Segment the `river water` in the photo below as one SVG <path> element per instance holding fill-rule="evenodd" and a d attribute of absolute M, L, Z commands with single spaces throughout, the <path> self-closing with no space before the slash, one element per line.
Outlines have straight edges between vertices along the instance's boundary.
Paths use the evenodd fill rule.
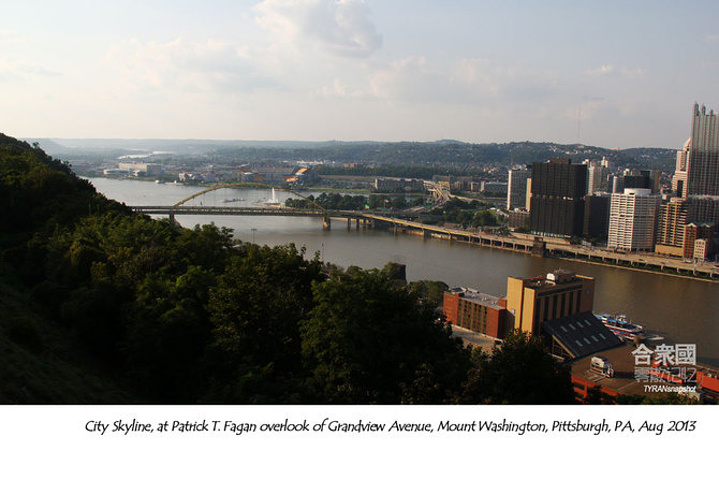
<path fill-rule="evenodd" d="M 408 280 L 431 279 L 445 281 L 450 287 L 461 286 L 470 287 L 498 296 L 506 294 L 507 276 L 523 277 L 535 276 L 560 268 L 596 278 L 595 313 L 623 313 L 634 322 L 665 337 L 667 344 L 683 343 L 696 344 L 698 361 L 719 365 L 719 284 L 663 275 L 558 259 L 538 258 L 525 254 L 408 235 L 397 236 L 385 231 L 347 229 L 346 223 L 334 221 L 331 231 L 323 231 L 319 218 L 233 216 L 178 216 L 177 220 L 186 227 L 213 222 L 217 225 L 232 228 L 239 240 L 272 246 L 293 243 L 299 248 L 305 247 L 310 257 L 317 251 L 323 260 L 345 267 L 355 265 L 364 268 L 381 268 L 388 262 L 406 263 Z M 108 197 L 130 205 L 171 205 L 204 188 L 130 180 L 90 178 L 97 190 Z M 243 206 L 268 200 L 272 194 L 269 190 L 223 189 L 200 196 L 188 204 Z M 291 194 L 277 190 L 276 194 L 281 202 Z"/>

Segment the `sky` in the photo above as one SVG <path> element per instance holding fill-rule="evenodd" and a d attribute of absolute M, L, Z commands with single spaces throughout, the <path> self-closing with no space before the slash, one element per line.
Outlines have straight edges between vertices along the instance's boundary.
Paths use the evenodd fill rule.
<path fill-rule="evenodd" d="M 449 139 L 477 143 L 530 141 L 586 144 L 608 148 L 651 147 L 680 148 L 690 134 L 690 115 L 695 102 L 719 111 L 719 4 L 716 0 L 652 1 L 372 0 L 123 0 L 7 0 L 0 3 L 0 132 L 19 138 L 126 138 L 342 141 L 430 141 Z"/>

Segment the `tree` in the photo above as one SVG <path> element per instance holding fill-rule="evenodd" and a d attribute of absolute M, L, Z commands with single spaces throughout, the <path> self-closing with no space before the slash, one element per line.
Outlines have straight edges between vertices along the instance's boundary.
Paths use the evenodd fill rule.
<path fill-rule="evenodd" d="M 442 403 L 452 397 L 462 381 L 468 365 L 468 356 L 443 322 L 438 321 L 432 309 L 420 304 L 416 296 L 384 274 L 376 270 L 356 270 L 351 274 L 347 274 L 338 279 L 315 283 L 314 288 L 315 307 L 306 320 L 301 322 L 302 354 L 309 376 L 309 380 L 317 401 L 335 403 L 383 404 L 406 403 Z"/>
<path fill-rule="evenodd" d="M 212 324 L 212 336 L 205 361 L 206 372 L 212 383 L 206 399 L 213 402 L 250 403 L 262 398 L 273 403 L 285 402 L 296 393 L 296 385 L 288 380 L 301 376 L 300 340 L 299 325 L 312 309 L 312 283 L 321 280 L 321 265 L 318 259 L 307 260 L 292 245 L 271 248 L 248 245 L 232 258 L 224 274 L 218 277 L 217 286 L 211 289 L 208 307 Z M 267 397 L 269 391 L 275 391 L 277 398 Z M 293 388 L 278 388 L 284 382 Z"/>
<path fill-rule="evenodd" d="M 474 366 L 470 372 L 461 403 L 524 404 L 574 404 L 574 396 L 569 369 L 565 366 L 558 364 L 546 350 L 540 337 L 532 336 L 525 332 L 515 331 L 509 335 L 499 347 L 495 347 L 491 355 L 477 354 L 473 356 Z"/>
<path fill-rule="evenodd" d="M 416 281 L 410 282 L 409 287 L 410 291 L 417 295 L 421 300 L 427 302 L 431 305 L 437 307 L 443 302 L 443 298 L 444 292 L 448 290 L 449 286 L 445 282 L 428 280 L 422 280 L 420 281 Z"/>

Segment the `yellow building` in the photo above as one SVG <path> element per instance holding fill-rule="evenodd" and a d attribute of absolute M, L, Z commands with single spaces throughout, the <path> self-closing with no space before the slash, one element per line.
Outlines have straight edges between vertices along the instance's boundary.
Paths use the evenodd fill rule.
<path fill-rule="evenodd" d="M 507 287 L 507 307 L 510 325 L 513 321 L 514 328 L 535 335 L 541 333 L 542 322 L 586 312 L 593 312 L 594 288 L 595 283 L 593 278 L 581 276 L 564 270 L 557 270 L 546 275 L 527 279 L 509 277 Z"/>

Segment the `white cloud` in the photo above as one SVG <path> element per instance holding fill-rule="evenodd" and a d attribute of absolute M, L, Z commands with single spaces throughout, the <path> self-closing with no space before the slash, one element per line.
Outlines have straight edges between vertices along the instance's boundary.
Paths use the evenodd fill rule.
<path fill-rule="evenodd" d="M 603 76 L 613 74 L 616 68 L 612 65 L 602 65 L 601 67 L 587 71 L 587 75 L 594 76 Z"/>
<path fill-rule="evenodd" d="M 336 55 L 344 57 L 367 57 L 381 47 L 382 39 L 371 19 L 369 9 L 363 0 L 264 0 L 255 7 L 257 14 L 256 20 L 259 25 L 271 32 L 277 42 L 289 44 L 296 48 L 301 48 L 303 43 L 313 43 Z"/>
<path fill-rule="evenodd" d="M 627 78 L 640 78 L 645 77 L 648 73 L 646 69 L 641 68 L 637 68 L 633 69 L 623 68 L 621 71 L 622 75 Z"/>
<path fill-rule="evenodd" d="M 246 48 L 238 47 L 226 42 L 214 39 L 209 39 L 203 42 L 189 41 L 181 38 L 166 42 L 144 42 L 134 39 L 111 48 L 105 56 L 105 63 L 113 68 L 122 72 L 124 82 L 139 91 L 145 88 L 172 89 L 187 92 L 209 92 L 246 91 L 266 85 L 268 81 L 259 74 L 255 67 L 253 57 Z"/>
<path fill-rule="evenodd" d="M 589 70 L 585 72 L 586 75 L 598 77 L 605 76 L 620 76 L 624 78 L 639 78 L 645 76 L 647 72 L 646 69 L 640 68 L 634 68 L 632 69 L 625 67 L 618 68 L 611 64 L 609 65 L 603 65 L 598 68 Z"/>
<path fill-rule="evenodd" d="M 556 81 L 550 72 L 535 71 L 521 65 L 510 65 L 483 58 L 461 58 L 453 61 L 448 65 L 443 65 L 443 61 L 430 60 L 422 56 L 398 60 L 373 73 L 369 80 L 370 86 L 368 90 L 370 95 L 382 99 L 430 104 L 445 103 L 452 105 L 472 105 L 484 107 L 501 102 L 521 103 L 531 100 L 540 102 L 553 96 L 556 89 Z"/>
<path fill-rule="evenodd" d="M 61 75 L 60 73 L 45 68 L 36 64 L 24 62 L 20 62 L 4 57 L 0 57 L 0 81 L 24 81 L 34 77 L 57 77 Z"/>

